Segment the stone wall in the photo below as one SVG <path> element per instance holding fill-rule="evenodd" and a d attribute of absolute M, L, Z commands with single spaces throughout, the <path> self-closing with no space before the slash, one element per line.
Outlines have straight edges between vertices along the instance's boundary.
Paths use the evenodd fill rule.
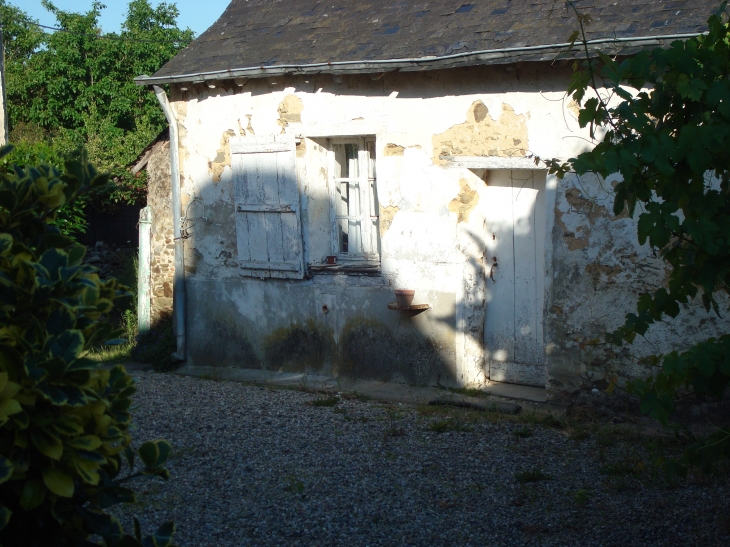
<path fill-rule="evenodd" d="M 153 326 L 161 319 L 169 317 L 172 312 L 172 292 L 174 269 L 174 254 L 173 231 L 171 200 L 170 148 L 169 141 L 163 141 L 156 145 L 147 165 L 148 181 L 148 205 L 153 209 L 153 221 L 151 233 L 151 287 L 152 291 L 151 304 L 151 322 Z"/>

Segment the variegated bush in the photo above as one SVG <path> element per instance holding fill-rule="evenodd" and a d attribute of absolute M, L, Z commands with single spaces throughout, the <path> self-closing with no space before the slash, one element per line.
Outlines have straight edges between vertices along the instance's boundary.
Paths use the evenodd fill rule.
<path fill-rule="evenodd" d="M 137 525 L 133 535 L 125 535 L 119 522 L 105 511 L 117 503 L 134 501 L 134 493 L 123 484 L 130 479 L 145 475 L 169 476 L 163 464 L 171 447 L 164 441 L 145 442 L 138 450 L 143 467 L 136 472 L 129 430 L 131 397 L 135 391 L 134 381 L 121 366 L 108 369 L 83 356 L 93 344 L 114 343 L 119 334 L 107 320 L 116 299 L 126 293 L 114 279 L 101 280 L 93 267 L 83 263 L 85 248 L 61 232 L 54 222 L 58 209 L 86 191 L 108 183 L 108 176 L 98 174 L 92 166 L 83 161 L 67 163 L 63 173 L 47 166 L 23 169 L 10 165 L 0 168 L 0 543 L 4 546 L 72 546 L 89 545 L 152 546 L 171 545 L 174 526 L 167 522 L 151 536 L 142 538 Z M 12 149 L 7 146 L 0 151 L 0 159 Z"/>

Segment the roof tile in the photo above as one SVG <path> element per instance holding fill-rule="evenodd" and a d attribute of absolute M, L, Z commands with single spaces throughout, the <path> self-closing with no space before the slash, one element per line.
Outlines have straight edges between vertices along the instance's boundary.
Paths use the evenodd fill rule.
<path fill-rule="evenodd" d="M 326 3 L 315 0 L 233 0 L 219 19 L 187 48 L 170 61 L 154 75 L 160 78 L 185 77 L 201 72 L 213 72 L 269 66 L 373 60 L 410 59 L 437 55 L 564 43 L 578 25 L 575 15 L 560 2 L 549 0 L 516 1 L 500 0 L 346 0 L 330 0 Z M 699 33 L 707 29 L 706 19 L 717 9 L 717 0 L 585 0 L 576 2 L 580 10 L 591 15 L 593 22 L 586 28 L 589 39 L 624 38 Z M 546 58 L 534 52 L 514 52 L 514 60 Z M 630 45 L 616 43 L 611 52 L 627 51 Z M 492 62 L 481 58 L 470 64 Z M 493 62 L 508 62 L 503 56 Z"/>

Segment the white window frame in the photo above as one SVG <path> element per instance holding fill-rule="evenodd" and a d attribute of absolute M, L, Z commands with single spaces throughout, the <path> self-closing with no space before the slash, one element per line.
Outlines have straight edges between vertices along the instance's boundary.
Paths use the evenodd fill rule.
<path fill-rule="evenodd" d="M 339 257 L 337 262 L 375 263 L 380 264 L 379 242 L 379 203 L 377 198 L 376 161 L 371 158 L 369 143 L 374 153 L 376 141 L 375 137 L 358 136 L 360 137 L 340 137 L 328 139 L 328 187 L 330 202 L 330 239 L 332 255 Z M 337 177 L 337 165 L 333 146 L 346 144 L 358 144 L 358 174 L 354 177 Z M 343 252 L 340 247 L 339 224 L 343 220 L 358 220 L 360 228 L 361 253 Z M 359 215 L 338 215 L 337 204 L 341 195 L 337 190 L 343 183 L 357 187 L 360 207 Z"/>

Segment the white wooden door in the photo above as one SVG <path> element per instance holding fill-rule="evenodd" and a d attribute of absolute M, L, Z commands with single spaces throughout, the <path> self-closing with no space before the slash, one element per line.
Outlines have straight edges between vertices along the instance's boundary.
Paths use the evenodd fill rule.
<path fill-rule="evenodd" d="M 545 174 L 541 171 L 515 170 L 492 170 L 487 183 L 486 228 L 488 274 L 486 296 L 485 337 L 485 352 L 490 380 L 537 386 L 545 386 L 542 320 L 543 316 L 545 261 L 544 245 L 545 239 Z"/>

